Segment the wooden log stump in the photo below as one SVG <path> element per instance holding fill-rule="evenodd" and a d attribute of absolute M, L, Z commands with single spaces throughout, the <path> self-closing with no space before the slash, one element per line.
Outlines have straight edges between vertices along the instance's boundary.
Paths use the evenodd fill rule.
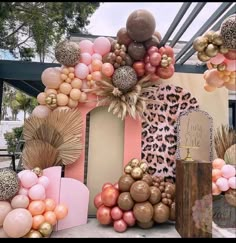
<path fill-rule="evenodd" d="M 179 233 L 181 237 L 188 238 L 211 238 L 212 236 L 212 170 L 212 165 L 210 162 L 202 161 L 191 161 L 177 160 L 176 169 L 176 229 Z"/>

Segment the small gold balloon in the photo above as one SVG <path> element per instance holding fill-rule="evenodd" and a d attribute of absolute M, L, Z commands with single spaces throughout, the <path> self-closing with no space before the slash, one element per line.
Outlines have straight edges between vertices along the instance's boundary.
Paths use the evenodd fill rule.
<path fill-rule="evenodd" d="M 167 67 L 169 65 L 168 60 L 164 59 L 162 59 L 161 62 L 161 66 L 163 67 Z"/>
<path fill-rule="evenodd" d="M 141 179 L 143 175 L 143 170 L 139 167 L 134 167 L 131 172 L 131 176 L 135 179 Z"/>
<path fill-rule="evenodd" d="M 215 31 L 211 30 L 207 32 L 204 34 L 204 37 L 208 38 L 208 41 L 211 42 L 213 41 L 213 38 L 215 34 Z"/>
<path fill-rule="evenodd" d="M 229 49 L 222 45 L 219 47 L 219 51 L 221 54 L 225 54 L 228 53 Z"/>
<path fill-rule="evenodd" d="M 131 160 L 130 163 L 131 167 L 134 167 L 139 166 L 140 162 L 138 159 L 135 158 Z"/>
<path fill-rule="evenodd" d="M 213 39 L 212 43 L 219 46 L 223 44 L 223 39 L 220 33 L 219 32 L 215 32 L 213 35 Z"/>
<path fill-rule="evenodd" d="M 217 70 L 220 71 L 224 71 L 226 68 L 226 64 L 224 63 L 220 63 L 222 64 L 217 65 Z"/>
<path fill-rule="evenodd" d="M 41 233 L 39 231 L 35 230 L 30 230 L 30 232 L 26 234 L 23 238 L 42 238 L 43 237 Z"/>
<path fill-rule="evenodd" d="M 124 172 L 128 174 L 130 174 L 132 169 L 131 165 L 126 165 L 124 169 Z"/>
<path fill-rule="evenodd" d="M 162 57 L 162 59 L 167 59 L 169 57 L 165 54 L 163 54 Z"/>
<path fill-rule="evenodd" d="M 143 162 L 142 162 L 139 167 L 141 168 L 143 172 L 146 172 L 148 168 L 148 167 L 147 163 Z"/>
<path fill-rule="evenodd" d="M 43 175 L 43 171 L 40 167 L 36 167 L 32 169 L 32 173 L 33 172 L 39 177 Z"/>
<path fill-rule="evenodd" d="M 51 234 L 53 230 L 53 226 L 49 223 L 47 222 L 42 223 L 39 227 L 39 231 L 42 235 L 46 237 L 50 235 Z"/>
<path fill-rule="evenodd" d="M 216 64 L 212 64 L 211 62 L 212 68 L 217 68 L 219 66 Z"/>
<path fill-rule="evenodd" d="M 209 61 L 209 60 L 212 58 L 208 56 L 204 53 L 206 52 L 198 52 L 197 56 L 200 61 L 205 62 Z"/>
<path fill-rule="evenodd" d="M 45 100 L 46 105 L 50 108 L 56 108 L 57 106 L 57 95 L 56 94 L 52 94 L 52 93 L 48 95 Z"/>
<path fill-rule="evenodd" d="M 172 58 L 170 57 L 167 58 L 168 64 L 171 64 L 172 62 Z"/>
<path fill-rule="evenodd" d="M 219 50 L 217 46 L 213 44 L 208 44 L 208 45 L 205 50 L 206 55 L 210 57 L 214 57 L 218 54 Z"/>
<path fill-rule="evenodd" d="M 205 37 L 199 36 L 201 37 L 197 37 L 193 42 L 193 48 L 197 51 L 201 52 L 207 47 L 208 43 L 208 39 Z"/>

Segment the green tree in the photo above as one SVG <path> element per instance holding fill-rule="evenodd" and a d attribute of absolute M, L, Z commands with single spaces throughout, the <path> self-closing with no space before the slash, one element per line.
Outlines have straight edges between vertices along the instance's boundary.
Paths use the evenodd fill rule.
<path fill-rule="evenodd" d="M 89 18 L 101 4 L 98 2 L 0 2 L 0 48 L 9 50 L 15 57 L 20 57 L 25 60 L 30 61 L 36 52 L 39 56 L 40 62 L 44 62 L 45 58 L 51 47 L 54 47 L 61 39 L 66 37 L 71 32 L 83 33 L 86 32 L 85 28 L 89 23 Z"/>
<path fill-rule="evenodd" d="M 17 127 L 12 129 L 12 132 L 6 132 L 4 135 L 5 141 L 6 139 L 8 153 L 10 153 L 10 154 L 15 152 L 17 144 L 21 136 L 23 130 L 23 126 L 19 127 Z"/>

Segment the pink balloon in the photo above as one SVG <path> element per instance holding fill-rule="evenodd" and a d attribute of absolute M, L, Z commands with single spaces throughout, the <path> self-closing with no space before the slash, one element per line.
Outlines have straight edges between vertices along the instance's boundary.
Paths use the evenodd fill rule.
<path fill-rule="evenodd" d="M 94 52 L 99 54 L 103 56 L 104 55 L 110 52 L 111 48 L 111 44 L 109 40 L 105 37 L 99 37 L 95 39 L 93 47 Z"/>
<path fill-rule="evenodd" d="M 94 44 L 89 40 L 83 40 L 79 42 L 79 45 L 81 53 L 85 53 L 85 52 L 90 54 L 91 56 L 93 53 L 93 46 Z"/>
<path fill-rule="evenodd" d="M 92 60 L 92 58 L 90 54 L 86 52 L 82 53 L 81 54 L 80 63 L 83 63 L 87 65 L 91 64 Z"/>
<path fill-rule="evenodd" d="M 27 189 L 23 187 L 22 186 L 18 192 L 18 195 L 23 195 L 27 196 L 28 194 L 28 189 Z"/>
<path fill-rule="evenodd" d="M 9 237 L 3 229 L 4 228 L 0 227 L 0 238 L 9 238 Z"/>
<path fill-rule="evenodd" d="M 61 69 L 55 68 L 48 68 L 44 70 L 41 76 L 42 82 L 47 88 L 58 89 L 60 85 L 63 81 L 61 79 Z"/>
<path fill-rule="evenodd" d="M 89 69 L 88 69 L 87 65 L 84 64 L 84 63 L 80 63 L 76 65 L 75 68 L 75 76 L 80 79 L 85 79 L 89 73 Z"/>
<path fill-rule="evenodd" d="M 50 108 L 49 108 L 45 105 L 39 105 L 37 106 L 36 106 L 32 112 L 32 115 L 37 117 L 40 118 L 45 118 L 52 112 Z"/>
<path fill-rule="evenodd" d="M 214 182 L 212 182 L 212 195 L 217 195 L 221 194 L 222 191 L 220 190 Z"/>
<path fill-rule="evenodd" d="M 17 174 L 20 180 L 21 180 L 22 175 L 26 172 L 31 170 L 23 170 L 21 171 Z"/>
<path fill-rule="evenodd" d="M 235 170 L 234 166 L 228 164 L 224 165 L 221 169 L 222 175 L 224 178 L 229 178 L 235 176 Z"/>
<path fill-rule="evenodd" d="M 135 224 L 136 220 L 134 216 L 133 211 L 126 211 L 126 213 L 125 211 L 123 215 L 123 219 L 127 224 L 127 225 L 131 227 L 132 226 Z"/>
<path fill-rule="evenodd" d="M 224 83 L 224 82 L 219 76 L 219 72 L 215 69 L 210 69 L 212 70 L 208 70 L 205 74 L 205 77 L 204 77 L 206 81 L 207 84 L 214 87 L 221 87 Z"/>
<path fill-rule="evenodd" d="M 229 189 L 228 180 L 225 178 L 221 177 L 217 179 L 216 182 L 217 187 L 222 191 L 227 191 Z"/>
<path fill-rule="evenodd" d="M 146 70 L 148 74 L 154 74 L 156 70 L 156 67 L 153 66 L 149 63 L 148 62 L 145 66 L 145 70 Z"/>
<path fill-rule="evenodd" d="M 236 71 L 236 60 L 230 60 L 226 59 L 225 61 L 226 65 L 226 70 L 229 71 L 233 71 L 231 72 Z"/>
<path fill-rule="evenodd" d="M 21 183 L 23 187 L 28 188 L 29 188 L 37 184 L 38 180 L 38 179 L 37 175 L 33 172 L 32 171 L 28 171 L 24 173 L 21 178 Z"/>
<path fill-rule="evenodd" d="M 100 71 L 94 71 L 96 72 L 92 72 L 91 76 L 92 74 L 92 78 L 94 81 L 98 81 L 102 80 L 102 75 Z"/>
<path fill-rule="evenodd" d="M 49 180 L 48 177 L 44 176 L 40 176 L 42 177 L 39 177 L 38 182 L 38 184 L 40 184 L 46 189 L 47 188 L 49 184 Z"/>
<path fill-rule="evenodd" d="M 4 220 L 7 215 L 12 209 L 11 204 L 9 202 L 5 201 L 0 201 L 0 228 L 3 224 Z"/>
<path fill-rule="evenodd" d="M 92 67 L 92 65 L 90 64 L 88 65 L 89 73 L 92 73 L 93 72 Z"/>
<path fill-rule="evenodd" d="M 8 213 L 8 214 L 5 219 L 3 224 L 3 228 L 7 235 L 13 238 L 19 238 L 27 234 L 30 230 L 32 226 L 33 221 L 31 213 L 28 210 L 20 208 L 17 208 Z"/>
<path fill-rule="evenodd" d="M 210 63 L 217 65 L 222 63 L 225 59 L 224 55 L 223 55 L 219 53 L 214 57 L 213 56 L 210 60 Z"/>
<path fill-rule="evenodd" d="M 161 55 L 159 53 L 155 52 L 151 54 L 150 57 L 150 64 L 153 66 L 158 66 L 160 64 L 161 60 Z"/>
<path fill-rule="evenodd" d="M 228 181 L 229 187 L 233 189 L 236 189 L 236 177 L 234 176 L 228 179 Z"/>
<path fill-rule="evenodd" d="M 103 65 L 102 63 L 102 73 L 108 77 L 111 77 L 112 76 L 114 72 L 114 68 L 112 64 L 108 63 L 104 63 Z"/>
<path fill-rule="evenodd" d="M 28 196 L 24 195 L 17 195 L 11 200 L 11 204 L 12 208 L 27 208 L 29 204 L 29 200 Z"/>
<path fill-rule="evenodd" d="M 35 185 L 29 189 L 28 196 L 29 194 L 30 199 L 35 200 L 44 200 L 46 198 L 45 187 L 44 189 L 43 185 L 39 184 L 37 184 Z"/>
<path fill-rule="evenodd" d="M 229 90 L 236 91 L 236 82 L 235 84 L 229 83 L 224 83 L 224 86 Z"/>
<path fill-rule="evenodd" d="M 116 206 L 112 208 L 111 211 L 111 216 L 113 220 L 117 220 L 121 219 L 123 215 L 123 211 L 117 206 Z"/>
<path fill-rule="evenodd" d="M 102 56 L 100 54 L 96 53 L 95 52 L 92 56 L 92 60 L 101 60 L 102 62 Z"/>

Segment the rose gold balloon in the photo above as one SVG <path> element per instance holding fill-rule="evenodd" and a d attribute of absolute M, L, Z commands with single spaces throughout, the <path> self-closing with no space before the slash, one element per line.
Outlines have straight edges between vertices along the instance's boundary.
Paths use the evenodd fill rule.
<path fill-rule="evenodd" d="M 134 202 L 129 192 L 123 192 L 119 195 L 117 203 L 120 208 L 125 211 L 128 211 L 132 209 L 134 204 Z"/>
<path fill-rule="evenodd" d="M 171 183 L 167 182 L 165 184 L 165 193 L 169 193 L 170 194 L 172 199 L 175 197 L 175 185 Z"/>
<path fill-rule="evenodd" d="M 106 188 L 112 186 L 113 186 L 113 184 L 109 182 L 105 182 L 107 183 L 104 183 L 102 187 L 102 191 Z"/>
<path fill-rule="evenodd" d="M 154 221 L 152 220 L 146 223 L 144 223 L 137 221 L 137 225 L 141 228 L 144 229 L 148 229 L 153 227 L 154 223 Z"/>
<path fill-rule="evenodd" d="M 132 185 L 135 181 L 132 176 L 129 175 L 129 174 L 125 174 L 121 176 L 118 182 L 119 188 L 120 191 L 123 192 L 129 192 L 130 189 Z"/>
<path fill-rule="evenodd" d="M 159 203 L 155 205 L 154 204 L 153 210 L 154 208 L 153 220 L 158 223 L 163 223 L 167 221 L 170 215 L 170 211 L 169 207 L 164 204 L 162 203 L 163 202 Z"/>
<path fill-rule="evenodd" d="M 107 225 L 111 223 L 112 222 L 111 213 L 111 208 L 109 207 L 107 207 L 103 205 L 99 207 L 96 214 L 97 220 L 98 220 L 100 224 L 105 225 Z"/>
<path fill-rule="evenodd" d="M 175 221 L 176 217 L 175 210 L 175 202 L 173 202 L 170 207 L 170 213 L 169 220 L 174 221 Z"/>
<path fill-rule="evenodd" d="M 94 198 L 94 206 L 98 209 L 102 204 L 103 206 L 103 203 L 101 197 L 101 192 L 97 194 Z"/>
<path fill-rule="evenodd" d="M 44 201 L 40 200 L 34 200 L 36 201 L 31 201 L 29 205 L 28 209 L 32 215 L 32 216 L 39 215 L 43 214 L 45 210 L 45 205 Z"/>
<path fill-rule="evenodd" d="M 23 236 L 29 232 L 32 226 L 33 220 L 31 214 L 28 210 L 20 208 L 18 208 L 13 210 L 6 216 L 6 217 L 3 224 L 3 228 L 7 235 L 13 238 L 19 238 Z"/>
<path fill-rule="evenodd" d="M 142 223 L 146 223 L 150 221 L 152 221 L 151 220 L 153 216 L 153 207 L 150 202 L 143 202 L 141 203 L 136 203 L 134 206 L 133 211 L 134 215 L 137 220 L 138 221 Z"/>
<path fill-rule="evenodd" d="M 68 209 L 66 205 L 64 204 L 59 204 L 59 206 L 58 204 L 54 210 L 54 212 L 56 215 L 57 220 L 58 220 L 62 219 L 66 217 L 68 213 Z"/>
<path fill-rule="evenodd" d="M 12 209 L 11 204 L 7 201 L 0 201 L 0 228 L 3 224 L 4 220 L 7 215 Z"/>
<path fill-rule="evenodd" d="M 135 225 L 136 221 L 136 219 L 134 215 L 133 211 L 128 211 L 124 212 L 123 216 L 123 220 L 125 221 L 127 225 L 131 227 Z"/>
<path fill-rule="evenodd" d="M 159 39 L 154 35 L 152 35 L 152 37 L 146 41 L 144 43 L 145 48 L 147 49 L 151 47 L 152 46 L 157 46 L 158 47 L 160 43 Z"/>
<path fill-rule="evenodd" d="M 47 222 L 51 224 L 51 225 L 55 225 L 57 222 L 58 213 L 57 212 L 57 216 L 55 212 L 51 211 L 46 211 L 48 212 L 45 212 L 43 216 L 44 216 L 45 220 L 45 222 Z M 62 218 L 64 218 L 63 216 Z"/>
<path fill-rule="evenodd" d="M 122 218 L 123 214 L 123 211 L 118 207 L 116 206 L 112 208 L 111 211 L 111 216 L 113 220 L 118 220 Z"/>
<path fill-rule="evenodd" d="M 146 182 L 149 186 L 151 186 L 153 182 L 152 176 L 150 174 L 147 174 L 143 175 L 143 176 L 142 180 Z"/>
<path fill-rule="evenodd" d="M 126 231 L 127 227 L 127 225 L 123 219 L 120 219 L 115 221 L 113 226 L 115 231 L 118 232 L 120 232 L 121 233 Z"/>
<path fill-rule="evenodd" d="M 135 181 L 137 182 L 133 183 L 130 189 L 130 194 L 134 201 L 138 202 L 142 202 L 146 201 L 150 197 L 151 193 L 149 186 L 145 181 Z"/>
<path fill-rule="evenodd" d="M 107 206 L 111 207 L 115 205 L 116 205 L 118 199 L 119 193 L 119 191 L 115 188 L 113 186 L 109 186 L 111 187 L 108 187 L 103 190 L 101 194 L 101 198 L 104 205 Z"/>
<path fill-rule="evenodd" d="M 33 221 L 32 228 L 36 230 L 40 228 L 39 227 L 44 221 L 45 223 L 45 219 L 43 215 L 35 215 L 37 216 L 33 216 Z"/>
<path fill-rule="evenodd" d="M 117 40 L 119 44 L 123 44 L 127 46 L 132 42 L 132 40 L 129 36 L 125 27 L 121 28 L 117 33 Z"/>
<path fill-rule="evenodd" d="M 149 198 L 149 202 L 154 205 L 155 204 L 159 202 L 160 202 L 161 198 L 161 192 L 157 187 L 153 186 L 150 187 L 151 194 Z"/>

